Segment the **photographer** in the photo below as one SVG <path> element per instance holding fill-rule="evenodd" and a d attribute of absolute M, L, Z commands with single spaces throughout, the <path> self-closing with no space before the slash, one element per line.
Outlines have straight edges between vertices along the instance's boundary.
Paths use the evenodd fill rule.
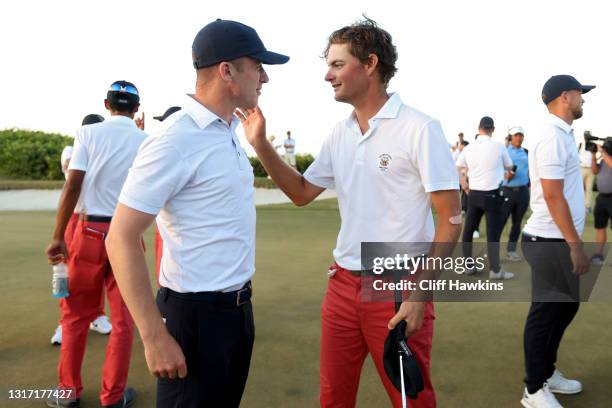
<path fill-rule="evenodd" d="M 601 160 L 597 160 L 597 151 L 593 150 L 591 152 L 592 159 L 591 162 L 591 169 L 593 174 L 597 175 L 597 189 L 599 193 L 595 201 L 594 213 L 594 224 L 596 232 L 597 252 L 591 257 L 591 263 L 601 265 L 604 263 L 603 249 L 607 240 L 606 229 L 608 224 L 608 220 L 612 218 L 612 157 L 608 152 L 605 146 L 596 145 L 598 150 L 601 154 Z"/>

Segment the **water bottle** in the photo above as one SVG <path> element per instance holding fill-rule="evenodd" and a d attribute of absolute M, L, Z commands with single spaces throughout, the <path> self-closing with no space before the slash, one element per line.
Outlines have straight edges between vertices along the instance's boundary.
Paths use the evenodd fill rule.
<path fill-rule="evenodd" d="M 68 273 L 66 264 L 62 262 L 55 265 L 53 265 L 52 292 L 53 297 L 58 298 L 64 298 L 69 296 L 68 283 Z"/>

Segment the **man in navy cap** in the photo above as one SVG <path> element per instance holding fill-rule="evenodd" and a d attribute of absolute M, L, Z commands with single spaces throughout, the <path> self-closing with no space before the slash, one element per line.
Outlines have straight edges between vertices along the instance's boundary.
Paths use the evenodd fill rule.
<path fill-rule="evenodd" d="M 248 109 L 256 108 L 263 84 L 269 81 L 262 64 L 284 64 L 289 57 L 267 51 L 254 29 L 238 22 L 217 20 L 205 26 L 196 36 L 192 48 L 193 64 L 197 73 L 195 94 L 185 96 L 180 110 L 164 121 L 162 130 L 143 144 L 123 188 L 107 242 L 111 262 L 116 271 L 118 284 L 140 332 L 150 373 L 158 377 L 157 407 L 238 407 L 247 380 L 254 338 L 254 325 L 251 302 L 251 278 L 254 272 L 255 236 L 254 174 L 248 158 L 234 131 L 240 122 L 234 113 L 237 108 Z M 138 239 L 156 218 L 164 244 L 159 277 L 160 288 L 156 304 L 152 294 L 145 257 Z"/>
<path fill-rule="evenodd" d="M 521 403 L 526 408 L 561 408 L 553 393 L 574 394 L 581 392 L 582 386 L 579 381 L 566 379 L 555 366 L 558 349 L 564 333 L 578 311 L 579 305 L 579 276 L 589 271 L 589 260 L 582 246 L 581 238 L 585 221 L 584 193 L 580 168 L 580 160 L 572 125 L 573 121 L 583 116 L 583 94 L 595 87 L 581 84 L 570 75 L 558 75 L 550 78 L 543 87 L 542 98 L 549 112 L 546 122 L 537 135 L 529 155 L 529 174 L 532 188 L 530 204 L 532 213 L 523 230 L 522 247 L 524 255 L 532 270 L 532 301 L 524 331 L 524 342 L 526 373 L 525 381 L 526 386 Z"/>

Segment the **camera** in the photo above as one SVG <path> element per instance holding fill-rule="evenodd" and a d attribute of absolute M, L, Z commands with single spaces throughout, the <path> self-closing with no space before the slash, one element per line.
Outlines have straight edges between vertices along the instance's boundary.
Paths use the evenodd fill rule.
<path fill-rule="evenodd" d="M 592 135 L 590 131 L 586 130 L 584 133 L 585 146 L 585 150 L 593 153 L 597 153 L 597 145 L 594 141 L 603 141 L 602 147 L 607 154 L 612 155 L 612 137 L 599 137 Z"/>

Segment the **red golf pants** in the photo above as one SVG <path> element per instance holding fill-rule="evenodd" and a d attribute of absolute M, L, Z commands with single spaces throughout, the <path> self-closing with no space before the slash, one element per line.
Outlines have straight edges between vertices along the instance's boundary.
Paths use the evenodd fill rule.
<path fill-rule="evenodd" d="M 73 213 L 67 225 L 64 236 L 64 240 L 67 248 L 69 249 L 79 220 L 79 213 Z M 98 311 L 96 317 L 104 315 L 104 290 L 102 290 L 101 293 Z M 62 304 L 64 300 L 63 297 L 60 301 L 60 310 L 61 312 Z M 60 325 L 62 324 L 61 317 L 58 323 Z"/>
<path fill-rule="evenodd" d="M 320 360 L 320 405 L 326 408 L 351 408 L 355 406 L 357 393 L 362 366 L 367 354 L 371 354 L 380 377 L 394 407 L 402 407 L 401 395 L 389 380 L 384 370 L 383 361 L 384 343 L 389 332 L 387 325 L 395 313 L 394 302 L 362 302 L 361 297 L 361 278 L 335 264 L 336 273 L 330 279 L 322 307 L 322 330 Z M 416 400 L 408 399 L 408 405 L 413 408 L 428 408 L 437 406 L 430 374 L 430 356 L 432 343 L 434 316 L 433 305 L 430 301 L 426 306 L 422 329 L 408 338 L 408 344 L 415 355 L 423 376 L 424 390 L 420 392 Z"/>
<path fill-rule="evenodd" d="M 81 380 L 81 369 L 87 339 L 89 323 L 99 315 L 100 297 L 105 285 L 112 319 L 113 329 L 110 335 L 106 350 L 100 397 L 102 405 L 114 404 L 121 399 L 126 386 L 134 332 L 134 322 L 121 296 L 106 254 L 104 239 L 110 224 L 106 223 L 78 221 L 69 250 L 68 272 L 69 276 L 69 295 L 62 303 L 62 339 L 60 360 L 58 366 L 59 387 L 76 389 L 76 396 L 79 397 L 83 388 Z"/>

